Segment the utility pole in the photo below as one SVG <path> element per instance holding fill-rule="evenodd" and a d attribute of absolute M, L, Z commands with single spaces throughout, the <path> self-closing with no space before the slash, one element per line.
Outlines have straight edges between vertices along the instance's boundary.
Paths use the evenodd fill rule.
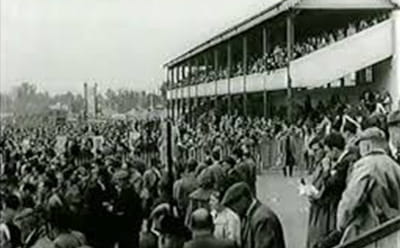
<path fill-rule="evenodd" d="M 287 118 L 290 124 L 292 122 L 293 118 L 293 98 L 292 85 L 291 70 L 292 50 L 294 42 L 294 33 L 293 20 L 294 16 L 293 13 L 289 13 L 287 17 L 286 18 L 286 26 L 287 48 L 287 55 L 288 59 L 287 70 L 287 107 L 288 105 L 287 114 Z"/>

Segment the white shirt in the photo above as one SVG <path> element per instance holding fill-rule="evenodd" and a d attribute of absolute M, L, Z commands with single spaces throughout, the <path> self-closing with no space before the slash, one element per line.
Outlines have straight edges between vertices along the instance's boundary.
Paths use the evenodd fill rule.
<path fill-rule="evenodd" d="M 233 240 L 240 248 L 241 242 L 241 225 L 239 216 L 234 212 L 230 209 L 226 207 L 222 211 L 218 212 L 214 210 L 211 213 L 213 217 L 215 227 L 214 232 L 214 237 L 225 240 Z"/>
<path fill-rule="evenodd" d="M 393 156 L 397 156 L 398 152 L 397 150 L 398 150 L 396 146 L 390 141 L 389 143 L 389 147 L 390 151 Z"/>
<path fill-rule="evenodd" d="M 11 242 L 10 244 L 11 238 L 10 230 L 5 223 L 1 223 L 0 226 L 0 247 L 4 248 L 11 247 Z"/>

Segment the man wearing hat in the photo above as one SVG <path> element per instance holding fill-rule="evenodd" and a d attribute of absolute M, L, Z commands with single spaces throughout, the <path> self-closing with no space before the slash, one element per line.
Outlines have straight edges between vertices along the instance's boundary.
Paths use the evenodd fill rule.
<path fill-rule="evenodd" d="M 243 153 L 243 163 L 246 165 L 248 174 L 248 182 L 247 182 L 250 187 L 251 191 L 252 189 L 253 194 L 256 194 L 256 190 L 257 170 L 257 166 L 255 161 L 250 152 L 250 150 L 248 147 L 244 146 L 242 147 Z"/>
<path fill-rule="evenodd" d="M 230 208 L 238 214 L 242 218 L 241 233 L 242 242 L 241 243 L 243 248 L 285 248 L 285 243 L 282 225 L 278 217 L 270 208 L 263 204 L 253 195 L 249 186 L 245 182 L 240 182 L 233 185 L 227 190 L 221 203 L 223 205 Z"/>
<path fill-rule="evenodd" d="M 144 172 L 143 177 L 143 186 L 144 190 L 146 193 L 145 201 L 144 201 L 146 216 L 149 214 L 151 206 L 153 205 L 155 200 L 158 196 L 158 188 L 159 180 L 160 182 L 163 178 L 165 174 L 162 170 L 162 166 L 157 159 L 152 159 L 152 165 Z"/>
<path fill-rule="evenodd" d="M 187 208 L 189 204 L 189 198 L 190 194 L 198 188 L 197 180 L 196 179 L 195 175 L 195 171 L 197 167 L 197 161 L 193 159 L 190 159 L 186 165 L 185 170 L 182 177 L 174 183 L 173 188 L 173 195 L 174 199 L 177 203 L 179 209 L 183 214 Z"/>
<path fill-rule="evenodd" d="M 115 203 L 113 212 L 115 216 L 116 224 L 115 231 L 116 229 L 116 240 L 119 248 L 123 248 L 138 247 L 139 243 L 139 234 L 141 229 L 143 217 L 142 212 L 142 207 L 141 200 L 139 196 L 135 190 L 132 184 L 129 183 L 130 177 L 128 172 L 124 170 L 119 170 L 113 175 L 113 179 L 117 190 L 117 195 Z"/>
<path fill-rule="evenodd" d="M 87 237 L 89 244 L 94 247 L 105 248 L 109 248 L 113 247 L 113 241 L 109 234 L 109 226 L 112 219 L 111 208 L 115 193 L 110 182 L 110 175 L 106 168 L 101 168 L 98 173 L 98 175 L 89 186 L 85 194 L 84 201 L 85 206 L 84 223 L 85 234 Z"/>
<path fill-rule="evenodd" d="M 255 194 L 256 169 L 256 167 L 254 163 L 249 163 L 248 159 L 244 160 L 244 156 L 243 151 L 241 147 L 238 147 L 233 150 L 232 155 L 232 156 L 236 162 L 234 169 L 237 176 L 237 182 L 241 181 L 246 182 L 249 186 L 253 194 Z"/>
<path fill-rule="evenodd" d="M 191 241 L 185 243 L 184 248 L 234 248 L 235 246 L 234 241 L 223 240 L 216 238 L 213 234 L 214 230 L 214 226 L 211 214 L 208 210 L 204 208 L 200 208 L 193 212 L 191 219 L 191 225 L 192 237 L 193 237 Z"/>
<path fill-rule="evenodd" d="M 165 215 L 160 222 L 160 231 L 159 248 L 183 248 L 185 242 L 190 240 L 191 234 L 189 229 L 183 223 L 182 219 L 169 215 Z"/>
<path fill-rule="evenodd" d="M 208 170 L 204 170 L 199 176 L 198 178 L 199 182 L 199 187 L 189 195 L 189 202 L 185 215 L 185 225 L 190 226 L 191 217 L 193 212 L 197 209 L 202 208 L 209 208 L 209 202 L 210 196 L 213 191 L 213 182 L 212 177 L 209 171 Z"/>
<path fill-rule="evenodd" d="M 224 178 L 224 174 L 221 166 L 220 159 L 220 152 L 221 152 L 219 147 L 215 147 L 212 152 L 211 157 L 212 161 L 212 165 L 207 168 L 206 170 L 209 171 L 211 178 L 213 181 L 213 188 L 216 190 L 218 190 L 221 186 L 223 182 Z"/>
<path fill-rule="evenodd" d="M 388 116 L 388 122 L 387 120 L 389 135 L 389 146 L 391 154 L 390 154 L 396 161 L 396 162 L 400 164 L 400 110 L 398 110 L 391 112 Z"/>
<path fill-rule="evenodd" d="M 400 215 L 400 168 L 394 160 L 387 154 L 385 149 L 387 145 L 386 137 L 383 131 L 376 127 L 371 127 L 362 132 L 357 142 L 359 145 L 362 158 L 355 163 L 338 208 L 337 219 L 337 227 L 339 231 L 343 233 L 342 242 L 352 239 L 358 236 L 362 233 L 375 227 L 390 219 Z"/>

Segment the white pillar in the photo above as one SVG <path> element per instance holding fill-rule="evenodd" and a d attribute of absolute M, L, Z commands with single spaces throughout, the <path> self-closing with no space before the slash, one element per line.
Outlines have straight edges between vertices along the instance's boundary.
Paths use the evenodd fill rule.
<path fill-rule="evenodd" d="M 393 55 L 391 63 L 391 67 L 390 78 L 388 88 L 393 100 L 393 108 L 397 110 L 400 106 L 400 86 L 399 88 L 400 80 L 400 10 L 399 8 L 392 11 L 393 29 Z"/>

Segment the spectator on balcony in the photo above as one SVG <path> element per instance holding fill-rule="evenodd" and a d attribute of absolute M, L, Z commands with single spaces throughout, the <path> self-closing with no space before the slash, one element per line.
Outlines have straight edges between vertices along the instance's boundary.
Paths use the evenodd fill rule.
<path fill-rule="evenodd" d="M 243 69 L 241 63 L 239 63 L 236 65 L 236 69 L 235 76 L 239 76 L 243 74 Z"/>
<path fill-rule="evenodd" d="M 345 38 L 345 34 L 343 29 L 339 28 L 336 32 L 336 40 L 339 41 Z"/>
<path fill-rule="evenodd" d="M 336 42 L 336 41 L 335 37 L 333 33 L 330 33 L 328 37 L 328 44 L 332 44 Z"/>
<path fill-rule="evenodd" d="M 358 27 L 358 31 L 361 31 L 367 28 L 368 28 L 369 25 L 368 24 L 366 20 L 361 20 L 359 23 Z"/>
<path fill-rule="evenodd" d="M 348 36 L 350 36 L 356 33 L 357 31 L 357 30 L 354 24 L 352 23 L 351 22 L 348 26 L 346 34 Z"/>

